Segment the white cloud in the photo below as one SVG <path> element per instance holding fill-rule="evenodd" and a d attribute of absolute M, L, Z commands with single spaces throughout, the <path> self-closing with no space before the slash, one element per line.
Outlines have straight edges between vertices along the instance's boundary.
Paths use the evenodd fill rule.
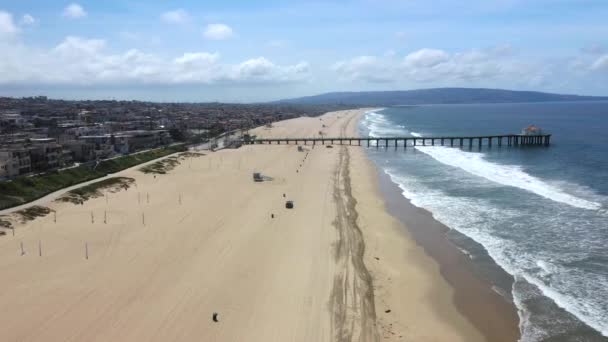
<path fill-rule="evenodd" d="M 332 69 L 340 74 L 344 78 L 350 80 L 356 80 L 373 83 L 381 83 L 390 82 L 396 79 L 389 61 L 375 56 L 359 56 L 347 61 L 336 62 L 332 67 Z"/>
<path fill-rule="evenodd" d="M 82 18 L 87 16 L 87 13 L 82 6 L 76 3 L 72 3 L 65 8 L 63 12 L 63 16 L 68 18 L 75 19 Z"/>
<path fill-rule="evenodd" d="M 5 35 L 13 35 L 19 32 L 19 28 L 15 25 L 12 14 L 8 12 L 2 11 L 0 11 L 0 36 Z"/>
<path fill-rule="evenodd" d="M 200 53 L 186 53 L 182 56 L 175 59 L 175 63 L 180 65 L 187 66 L 194 66 L 202 64 L 205 65 L 213 64 L 217 62 L 220 56 L 216 53 L 198 52 Z"/>
<path fill-rule="evenodd" d="M 182 9 L 176 9 L 176 10 L 164 12 L 161 16 L 161 20 L 167 23 L 174 24 L 183 24 L 189 22 L 191 17 L 190 16 L 188 12 Z"/>
<path fill-rule="evenodd" d="M 414 68 L 426 68 L 433 67 L 437 65 L 445 62 L 449 59 L 449 55 L 445 51 L 432 49 L 422 49 L 415 52 L 409 54 L 405 57 L 404 62 L 407 66 Z"/>
<path fill-rule="evenodd" d="M 106 44 L 105 40 L 95 39 L 84 39 L 79 37 L 69 36 L 65 38 L 65 40 L 54 48 L 53 51 L 58 54 L 71 57 L 73 56 L 77 58 L 89 56 L 98 54 L 105 48 Z"/>
<path fill-rule="evenodd" d="M 307 79 L 309 70 L 308 64 L 304 62 L 292 65 L 277 65 L 262 56 L 235 64 L 223 63 L 219 54 L 206 52 L 190 52 L 171 58 L 167 58 L 133 49 L 120 53 L 109 53 L 108 44 L 105 40 L 80 38 L 71 36 L 66 38 L 52 49 L 44 50 L 33 49 L 16 42 L 0 43 L 0 50 L 7 52 L 0 61 L 0 84 L 42 85 L 40 84 L 79 85 L 149 84 L 213 84 L 274 83 L 295 82 Z"/>
<path fill-rule="evenodd" d="M 232 28 L 227 25 L 223 24 L 209 24 L 204 31 L 203 34 L 206 39 L 213 40 L 224 40 L 232 37 L 234 33 L 233 32 Z"/>
<path fill-rule="evenodd" d="M 591 70 L 598 71 L 602 70 L 604 71 L 608 71 L 608 54 L 601 56 L 597 59 L 595 60 L 591 66 Z"/>
<path fill-rule="evenodd" d="M 288 82 L 304 80 L 308 77 L 309 67 L 308 63 L 303 62 L 290 66 L 278 66 L 262 56 L 257 58 L 250 59 L 232 67 L 230 75 L 230 80 L 238 80 L 246 82 Z"/>
<path fill-rule="evenodd" d="M 28 26 L 36 24 L 36 22 L 37 22 L 35 18 L 29 14 L 24 14 L 21 20 L 21 25 Z"/>
<path fill-rule="evenodd" d="M 223 71 L 223 66 L 219 65 L 220 55 L 217 53 L 197 52 L 195 53 L 186 53 L 181 56 L 174 59 L 173 63 L 176 69 L 173 81 L 173 83 L 212 83 L 218 80 L 224 72 Z"/>
<path fill-rule="evenodd" d="M 501 46 L 491 49 L 475 49 L 461 52 L 449 53 L 443 50 L 435 49 L 422 49 L 409 53 L 400 60 L 391 53 L 381 57 L 375 56 L 360 56 L 334 64 L 332 69 L 338 73 L 342 79 L 350 81 L 373 82 L 440 82 L 445 84 L 456 83 L 470 83 L 501 80 L 502 79 L 517 79 L 517 83 L 536 81 L 542 78 L 544 70 L 543 66 L 524 60 L 516 59 L 510 46 Z"/>

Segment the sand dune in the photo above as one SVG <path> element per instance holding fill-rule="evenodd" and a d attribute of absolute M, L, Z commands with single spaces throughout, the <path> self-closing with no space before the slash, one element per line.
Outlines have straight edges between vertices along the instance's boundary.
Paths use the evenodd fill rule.
<path fill-rule="evenodd" d="M 155 176 L 130 169 L 117 175 L 136 179 L 135 187 L 90 200 L 81 205 L 54 202 L 45 204 L 56 211 L 56 223 L 53 214 L 18 226 L 15 235 L 0 236 L 0 301 L 1 341 L 399 341 L 483 341 L 479 332 L 460 314 L 452 302 L 452 290 L 440 275 L 438 267 L 386 211 L 376 188 L 376 173 L 359 147 L 308 146 L 300 153 L 295 146 L 264 145 L 225 150 L 186 160 L 168 174 Z M 258 128 L 251 133 L 267 137 L 329 135 L 355 135 L 356 120 L 363 110 L 329 113 L 321 118 L 302 118 L 276 123 L 273 128 Z M 260 172 L 274 180 L 255 183 L 251 173 Z M 285 209 L 285 200 L 294 200 L 295 209 Z M 215 312 L 220 322 L 211 320 Z M 26 253 L 21 256 L 21 243 Z"/>

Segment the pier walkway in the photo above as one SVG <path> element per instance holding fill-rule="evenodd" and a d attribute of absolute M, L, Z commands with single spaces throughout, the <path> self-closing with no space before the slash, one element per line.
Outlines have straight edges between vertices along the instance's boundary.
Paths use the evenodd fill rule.
<path fill-rule="evenodd" d="M 483 145 L 491 147 L 494 143 L 498 146 L 508 146 L 549 146 L 551 134 L 537 135 L 530 135 L 510 134 L 508 135 L 472 136 L 423 137 L 335 137 L 301 138 L 256 138 L 243 141 L 244 144 L 283 144 L 308 145 L 309 141 L 312 145 L 320 144 L 323 145 L 327 144 L 332 145 L 351 145 L 360 146 L 365 145 L 378 147 L 383 146 L 387 148 L 390 146 L 407 148 L 409 146 L 457 146 L 462 147 L 467 146 L 471 148 L 475 145 L 480 147 Z"/>

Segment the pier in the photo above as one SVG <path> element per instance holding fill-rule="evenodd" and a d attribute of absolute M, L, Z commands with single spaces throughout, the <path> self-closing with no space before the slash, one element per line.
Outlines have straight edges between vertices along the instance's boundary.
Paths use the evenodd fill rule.
<path fill-rule="evenodd" d="M 550 142 L 551 134 L 534 135 L 510 134 L 508 135 L 470 136 L 419 137 L 328 137 L 296 138 L 255 138 L 243 141 L 244 144 L 264 144 L 309 145 L 326 144 L 330 145 L 373 146 L 377 148 L 382 146 L 386 148 L 391 147 L 401 147 L 406 148 L 410 146 L 442 146 L 461 147 L 486 146 L 490 147 L 494 146 L 549 146 Z"/>

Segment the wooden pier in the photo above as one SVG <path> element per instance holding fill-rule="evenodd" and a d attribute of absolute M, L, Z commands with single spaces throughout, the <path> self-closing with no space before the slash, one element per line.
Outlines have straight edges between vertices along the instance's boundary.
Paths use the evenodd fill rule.
<path fill-rule="evenodd" d="M 471 148 L 475 146 L 479 147 L 486 146 L 490 147 L 494 146 L 549 146 L 551 134 L 535 135 L 508 134 L 508 135 L 474 136 L 420 137 L 335 137 L 291 138 L 257 138 L 244 141 L 243 144 L 277 144 L 314 145 L 318 144 L 362 146 L 388 147 L 401 147 L 406 148 L 410 146 L 440 146 L 463 147 Z"/>

